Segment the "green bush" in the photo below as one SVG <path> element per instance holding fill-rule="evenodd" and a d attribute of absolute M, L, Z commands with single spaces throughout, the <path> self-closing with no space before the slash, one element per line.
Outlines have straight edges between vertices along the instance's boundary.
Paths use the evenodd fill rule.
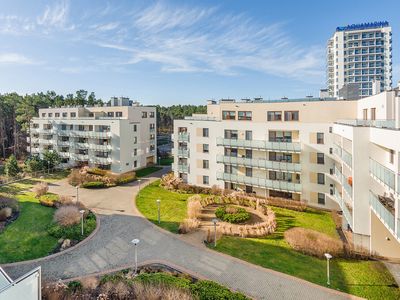
<path fill-rule="evenodd" d="M 6 175 L 10 177 L 14 177 L 18 175 L 18 174 L 21 170 L 18 165 L 18 163 L 15 156 L 13 155 L 12 155 L 6 160 L 5 165 L 5 171 Z"/>
<path fill-rule="evenodd" d="M 116 282 L 125 281 L 126 279 L 126 277 L 125 277 L 123 272 L 116 272 L 118 273 L 107 274 L 103 275 L 100 279 L 100 284 L 104 284 L 107 282 L 118 283 Z"/>
<path fill-rule="evenodd" d="M 87 172 L 89 174 L 101 176 L 103 176 L 107 175 L 108 172 L 109 171 L 105 170 L 98 168 L 91 168 L 93 169 L 88 169 Z"/>
<path fill-rule="evenodd" d="M 69 226 L 61 226 L 54 222 L 48 229 L 48 234 L 58 239 L 62 238 L 64 239 L 68 239 L 72 240 L 79 241 L 89 236 L 92 231 L 96 228 L 96 218 L 93 213 L 89 213 L 87 217 L 84 220 L 84 236 L 81 235 L 81 223 Z"/>
<path fill-rule="evenodd" d="M 241 223 L 246 221 L 250 219 L 250 215 L 244 208 L 232 206 L 224 206 L 216 209 L 215 213 L 216 217 L 226 222 L 233 223 Z"/>
<path fill-rule="evenodd" d="M 106 184 L 104 182 L 98 181 L 94 181 L 90 182 L 87 182 L 82 184 L 81 187 L 83 188 L 94 189 L 98 188 L 102 188 L 106 187 Z"/>
<path fill-rule="evenodd" d="M 119 185 L 124 184 L 135 181 L 136 179 L 135 175 L 131 175 L 129 176 L 125 176 L 122 178 L 117 179 L 117 184 Z"/>
<path fill-rule="evenodd" d="M 172 286 L 182 288 L 190 288 L 191 282 L 190 280 L 185 278 L 177 277 L 164 273 L 144 273 L 139 275 L 134 279 L 136 280 L 146 284 L 158 284 Z"/>
<path fill-rule="evenodd" d="M 67 286 L 69 291 L 74 292 L 81 290 L 82 290 L 83 287 L 81 282 L 79 281 L 72 281 L 68 282 Z"/>
<path fill-rule="evenodd" d="M 230 291 L 227 287 L 222 286 L 215 282 L 206 280 L 201 280 L 190 286 L 191 291 L 195 295 L 201 300 L 245 300 L 249 299 L 243 294 Z"/>

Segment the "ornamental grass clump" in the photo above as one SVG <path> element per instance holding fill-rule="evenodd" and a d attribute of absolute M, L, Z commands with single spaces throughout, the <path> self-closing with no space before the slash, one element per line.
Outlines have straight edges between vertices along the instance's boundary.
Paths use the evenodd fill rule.
<path fill-rule="evenodd" d="M 49 189 L 48 184 L 45 182 L 39 182 L 41 183 L 37 183 L 33 188 L 33 192 L 34 192 L 36 197 L 39 198 L 47 193 Z"/>
<path fill-rule="evenodd" d="M 74 225 L 79 223 L 81 216 L 78 208 L 79 207 L 70 205 L 68 206 L 62 206 L 58 208 L 54 215 L 54 221 L 60 225 L 61 226 L 69 226 Z"/>

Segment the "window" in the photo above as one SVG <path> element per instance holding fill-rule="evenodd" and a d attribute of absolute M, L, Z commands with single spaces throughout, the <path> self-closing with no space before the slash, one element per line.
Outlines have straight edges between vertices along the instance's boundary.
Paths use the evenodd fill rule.
<path fill-rule="evenodd" d="M 154 118 L 155 117 L 155 113 L 154 112 L 150 112 L 149 115 L 150 118 Z"/>
<path fill-rule="evenodd" d="M 224 165 L 224 172 L 228 174 L 233 174 L 233 169 L 232 165 Z"/>
<path fill-rule="evenodd" d="M 371 120 L 376 120 L 376 108 L 371 108 Z"/>
<path fill-rule="evenodd" d="M 299 121 L 299 111 L 285 111 L 285 121 Z"/>
<path fill-rule="evenodd" d="M 136 132 L 137 132 L 137 126 L 135 123 L 133 126 L 133 131 Z"/>
<path fill-rule="evenodd" d="M 246 168 L 246 176 L 248 177 L 252 177 L 252 168 Z"/>
<path fill-rule="evenodd" d="M 208 128 L 204 128 L 203 127 L 202 132 L 203 137 L 209 137 L 209 129 Z"/>
<path fill-rule="evenodd" d="M 137 144 L 137 137 L 135 135 L 133 142 L 133 144 Z"/>
<path fill-rule="evenodd" d="M 203 169 L 209 169 L 209 160 L 203 160 Z"/>
<path fill-rule="evenodd" d="M 251 160 L 252 156 L 252 150 L 250 149 L 246 149 L 245 156 L 246 158 L 250 158 Z"/>
<path fill-rule="evenodd" d="M 238 120 L 252 120 L 252 112 L 250 111 L 239 111 L 238 114 Z"/>
<path fill-rule="evenodd" d="M 250 186 L 246 185 L 245 189 L 246 193 L 250 194 L 253 193 L 253 189 L 252 186 Z"/>
<path fill-rule="evenodd" d="M 63 118 L 66 118 L 67 117 L 67 113 L 65 112 L 63 112 L 62 115 Z"/>
<path fill-rule="evenodd" d="M 267 120 L 270 121 L 282 121 L 282 112 L 280 111 L 268 111 L 267 114 Z"/>
<path fill-rule="evenodd" d="M 122 117 L 122 112 L 116 112 L 116 117 Z"/>
<path fill-rule="evenodd" d="M 58 117 L 56 118 L 60 117 L 60 113 L 55 113 L 55 117 Z"/>
<path fill-rule="evenodd" d="M 107 115 L 109 117 L 114 117 L 114 112 L 108 112 Z"/>
<path fill-rule="evenodd" d="M 46 117 L 46 113 L 42 113 L 42 117 Z"/>
<path fill-rule="evenodd" d="M 203 176 L 203 184 L 208 185 L 209 183 L 209 176 Z"/>
<path fill-rule="evenodd" d="M 138 167 L 137 166 L 137 161 L 135 159 L 134 164 L 134 168 Z"/>
<path fill-rule="evenodd" d="M 317 144 L 324 144 L 324 133 L 322 133 L 318 132 L 317 135 Z"/>
<path fill-rule="evenodd" d="M 155 129 L 155 125 L 156 124 L 153 123 L 149 124 L 149 128 L 150 130 L 154 130 Z"/>
<path fill-rule="evenodd" d="M 252 140 L 252 131 L 247 131 L 246 129 L 245 134 L 245 139 L 248 140 Z"/>
<path fill-rule="evenodd" d="M 48 113 L 48 117 L 52 117 L 52 113 Z"/>
<path fill-rule="evenodd" d="M 331 127 L 329 127 L 329 133 L 332 133 L 333 132 L 333 128 Z"/>
<path fill-rule="evenodd" d="M 144 112 L 143 110 L 142 114 L 142 118 L 147 118 L 147 112 Z"/>
<path fill-rule="evenodd" d="M 394 162 L 394 150 L 390 150 L 390 163 L 393 164 Z"/>
<path fill-rule="evenodd" d="M 75 112 L 71 112 L 70 115 L 70 117 L 75 118 L 76 117 L 76 113 Z"/>
<path fill-rule="evenodd" d="M 318 204 L 325 205 L 325 194 L 321 193 L 318 193 Z"/>
<path fill-rule="evenodd" d="M 222 111 L 222 119 L 225 120 L 235 120 L 236 118 L 236 112 L 234 111 Z"/>
<path fill-rule="evenodd" d="M 317 153 L 317 164 L 324 164 L 324 153 Z"/>
<path fill-rule="evenodd" d="M 133 154 L 135 156 L 137 156 L 137 148 L 135 148 Z"/>
<path fill-rule="evenodd" d="M 203 144 L 203 153 L 209 153 L 209 144 Z"/>
<path fill-rule="evenodd" d="M 237 140 L 238 138 L 238 131 L 236 130 L 226 130 L 225 129 L 224 134 L 225 139 L 233 139 Z"/>
<path fill-rule="evenodd" d="M 317 183 L 323 185 L 325 184 L 325 177 L 324 173 L 317 173 Z"/>
<path fill-rule="evenodd" d="M 333 154 L 333 148 L 331 148 L 333 147 L 329 148 L 329 153 L 332 154 Z"/>
<path fill-rule="evenodd" d="M 238 152 L 237 148 L 225 148 L 224 152 L 225 156 L 233 157 L 237 157 L 238 156 Z"/>
<path fill-rule="evenodd" d="M 272 142 L 292 142 L 292 132 L 288 131 L 270 131 L 269 134 L 269 141 Z"/>
<path fill-rule="evenodd" d="M 363 109 L 363 120 L 367 120 L 368 118 L 368 109 Z"/>

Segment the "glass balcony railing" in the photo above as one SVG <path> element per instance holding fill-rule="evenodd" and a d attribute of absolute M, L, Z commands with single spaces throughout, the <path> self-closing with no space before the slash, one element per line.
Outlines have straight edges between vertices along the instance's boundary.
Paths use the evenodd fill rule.
<path fill-rule="evenodd" d="M 282 170 L 290 172 L 301 172 L 301 164 L 297 163 L 281 162 L 273 161 L 262 159 L 236 157 L 234 157 L 219 155 L 217 157 L 217 163 L 221 163 L 246 166 L 247 167 L 252 167 L 261 169 L 278 170 Z"/>
<path fill-rule="evenodd" d="M 180 132 L 179 134 L 178 132 L 177 138 L 178 136 L 178 141 L 187 142 L 191 141 L 190 140 L 189 133 L 185 132 Z"/>
<path fill-rule="evenodd" d="M 217 173 L 217 179 L 232 182 L 251 186 L 255 186 L 269 189 L 300 193 L 302 190 L 302 186 L 300 183 L 296 183 L 284 181 L 272 180 L 264 178 L 252 177 L 238 175 L 225 173 Z"/>
<path fill-rule="evenodd" d="M 183 173 L 189 173 L 189 166 L 186 164 L 178 164 L 178 172 Z"/>
<path fill-rule="evenodd" d="M 381 182 L 390 189 L 395 190 L 395 181 L 396 175 L 393 171 L 382 165 L 376 161 L 370 158 L 370 174 Z"/>
<path fill-rule="evenodd" d="M 238 148 L 247 148 L 263 150 L 271 150 L 285 152 L 301 152 L 301 144 L 298 142 L 272 142 L 261 140 L 251 140 L 233 139 L 217 138 L 217 145 L 222 146 L 226 146 Z"/>
<path fill-rule="evenodd" d="M 103 145 L 95 144 L 89 144 L 89 149 L 99 151 L 108 151 L 112 150 L 112 146 L 108 144 Z"/>
<path fill-rule="evenodd" d="M 370 127 L 383 128 L 395 129 L 396 127 L 395 120 L 372 120 L 354 119 L 351 119 L 347 120 L 339 120 L 335 123 L 346 125 L 353 126 Z"/>
<path fill-rule="evenodd" d="M 82 131 L 76 130 L 74 131 L 70 131 L 70 135 L 72 136 L 79 137 L 98 138 L 110 138 L 111 136 L 111 132 L 107 131 L 102 132 L 94 131 Z"/>
<path fill-rule="evenodd" d="M 87 161 L 89 160 L 89 156 L 88 155 L 80 154 L 70 154 L 70 157 L 75 160 L 78 161 Z"/>
<path fill-rule="evenodd" d="M 88 143 L 84 143 L 76 142 L 74 143 L 75 147 L 75 148 L 80 149 L 87 149 L 89 148 L 89 144 Z"/>
<path fill-rule="evenodd" d="M 189 150 L 182 149 L 178 149 L 178 157 L 189 157 Z"/>
<path fill-rule="evenodd" d="M 101 164 L 105 165 L 110 164 L 112 163 L 112 159 L 109 157 L 100 157 L 92 156 L 94 157 L 90 157 L 89 161 L 96 164 Z"/>
<path fill-rule="evenodd" d="M 375 213 L 382 221 L 394 234 L 395 231 L 395 217 L 379 200 L 378 196 L 374 194 L 374 193 L 370 191 L 370 195 L 369 199 L 371 208 L 372 208 Z"/>
<path fill-rule="evenodd" d="M 60 146 L 70 146 L 71 142 L 69 141 L 59 141 L 61 140 L 57 141 L 57 145 Z"/>
<path fill-rule="evenodd" d="M 51 139 L 50 139 L 40 139 L 39 142 L 41 144 L 48 145 L 52 145 L 57 143 L 53 140 Z"/>
<path fill-rule="evenodd" d="M 341 158 L 346 165 L 351 168 L 352 168 L 352 156 L 349 152 L 344 149 L 339 145 L 335 143 L 334 146 L 334 154 Z"/>
<path fill-rule="evenodd" d="M 343 213 L 343 215 L 347 221 L 348 224 L 352 227 L 353 227 L 353 218 L 352 213 L 346 205 L 344 201 L 343 200 L 342 196 L 335 186 L 334 193 L 334 197 L 336 201 L 339 205 Z"/>
<path fill-rule="evenodd" d="M 348 195 L 352 200 L 353 197 L 353 193 L 352 195 L 353 190 L 351 185 L 348 182 L 344 175 L 342 175 L 342 184 L 344 188 L 344 189 Z"/>

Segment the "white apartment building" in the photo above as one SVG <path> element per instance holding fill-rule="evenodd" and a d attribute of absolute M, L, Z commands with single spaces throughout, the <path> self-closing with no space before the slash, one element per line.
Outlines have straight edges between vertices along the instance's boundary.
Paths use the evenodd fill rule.
<path fill-rule="evenodd" d="M 392 37 L 391 28 L 388 22 L 376 22 L 372 23 L 357 24 L 341 27 L 337 27 L 335 32 L 332 37 L 328 40 L 327 47 L 327 86 L 330 92 L 330 97 L 339 97 L 339 90 L 346 85 L 355 85 L 359 88 L 358 92 L 360 97 L 365 97 L 373 94 L 373 83 L 376 82 L 377 93 L 390 89 L 392 84 Z"/>
<path fill-rule="evenodd" d="M 343 226 L 351 235 L 356 246 L 362 246 L 383 256 L 400 257 L 400 230 L 396 189 L 399 182 L 399 168 L 400 134 L 400 118 L 394 111 L 399 111 L 400 99 L 397 91 L 390 91 L 360 100 L 325 100 L 312 98 L 270 101 L 256 100 L 247 100 L 237 101 L 229 99 L 208 102 L 206 115 L 197 115 L 174 121 L 174 159 L 173 172 L 189 184 L 210 187 L 214 185 L 227 189 L 241 190 L 263 196 L 272 196 L 304 201 L 311 206 L 329 209 L 336 209 L 343 212 Z M 390 190 L 393 197 L 391 204 L 392 210 L 385 209 L 378 195 L 388 197 Z M 377 134 L 373 139 L 369 132 L 384 131 L 385 135 Z M 387 252 L 387 243 L 392 243 L 395 251 Z M 390 180 L 391 190 L 385 184 L 383 180 Z M 386 178 L 388 171 L 383 166 L 391 171 L 390 179 Z M 357 121 L 363 117 L 375 120 Z M 377 231 L 371 231 L 371 223 Z M 388 124 L 392 125 L 390 129 L 384 127 Z M 376 121 L 377 117 L 386 121 Z M 391 229 L 385 225 L 390 222 Z"/>
<path fill-rule="evenodd" d="M 39 116 L 31 121 L 28 151 L 35 155 L 39 155 L 47 150 L 57 151 L 61 157 L 63 167 L 88 166 L 101 168 L 110 170 L 115 173 L 122 173 L 142 168 L 150 164 L 156 163 L 156 107 L 139 106 L 139 103 L 130 101 L 126 98 L 111 98 L 111 106 L 83 107 L 64 107 L 39 109 Z"/>

